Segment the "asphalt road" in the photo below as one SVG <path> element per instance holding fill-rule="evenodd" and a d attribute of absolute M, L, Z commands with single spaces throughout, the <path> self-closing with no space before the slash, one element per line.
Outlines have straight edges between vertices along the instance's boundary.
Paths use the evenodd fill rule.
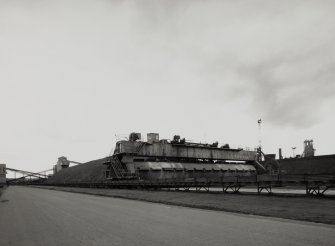
<path fill-rule="evenodd" d="M 176 245 L 250 245 L 265 246 L 284 245 L 335 245 L 335 227 L 327 225 L 253 216 L 242 215 L 230 213 L 202 210 L 120 199 L 26 187 L 9 187 L 0 198 L 0 245 L 23 245 L 27 246 L 50 245 L 90 245 L 125 245 L 129 246 L 138 245 L 153 246 Z"/>

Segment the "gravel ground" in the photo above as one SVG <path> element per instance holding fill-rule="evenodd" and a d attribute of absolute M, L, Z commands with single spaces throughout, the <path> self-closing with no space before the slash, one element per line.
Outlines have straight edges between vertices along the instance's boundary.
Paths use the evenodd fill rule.
<path fill-rule="evenodd" d="M 137 190 L 115 189 L 76 188 L 72 187 L 38 186 L 33 187 L 88 194 L 102 196 L 106 196 L 160 203 L 197 208 L 242 213 L 274 217 L 297 220 L 331 224 L 335 224 L 335 198 L 301 196 L 280 196 L 266 195 L 244 194 L 230 194 L 216 193 L 194 192 L 170 191 L 157 191 Z"/>

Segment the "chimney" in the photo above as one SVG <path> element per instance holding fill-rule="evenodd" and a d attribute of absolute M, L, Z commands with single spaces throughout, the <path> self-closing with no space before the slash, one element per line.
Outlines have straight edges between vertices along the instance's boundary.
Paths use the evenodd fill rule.
<path fill-rule="evenodd" d="M 280 147 L 279 149 L 279 159 L 283 159 L 282 153 L 282 149 Z"/>

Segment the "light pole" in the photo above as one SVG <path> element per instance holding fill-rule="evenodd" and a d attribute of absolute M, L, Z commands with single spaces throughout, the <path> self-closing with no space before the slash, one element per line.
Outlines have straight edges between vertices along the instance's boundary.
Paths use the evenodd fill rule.
<path fill-rule="evenodd" d="M 294 159 L 295 155 L 295 151 L 296 147 L 292 147 L 293 157 Z"/>
<path fill-rule="evenodd" d="M 256 122 L 258 122 L 259 138 L 259 146 L 257 147 L 261 148 L 261 141 L 262 143 L 261 138 L 261 129 L 262 119 L 260 119 Z"/>
<path fill-rule="evenodd" d="M 262 144 L 261 133 L 261 129 L 262 119 L 260 119 L 257 121 L 258 125 L 259 139 L 257 151 L 258 155 L 258 161 L 262 161 Z"/>

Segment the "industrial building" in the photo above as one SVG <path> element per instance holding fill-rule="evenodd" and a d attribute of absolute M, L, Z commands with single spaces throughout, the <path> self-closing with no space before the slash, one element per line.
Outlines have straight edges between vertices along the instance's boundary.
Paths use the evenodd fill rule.
<path fill-rule="evenodd" d="M 0 164 L 0 187 L 1 187 L 6 184 L 6 164 Z"/>

